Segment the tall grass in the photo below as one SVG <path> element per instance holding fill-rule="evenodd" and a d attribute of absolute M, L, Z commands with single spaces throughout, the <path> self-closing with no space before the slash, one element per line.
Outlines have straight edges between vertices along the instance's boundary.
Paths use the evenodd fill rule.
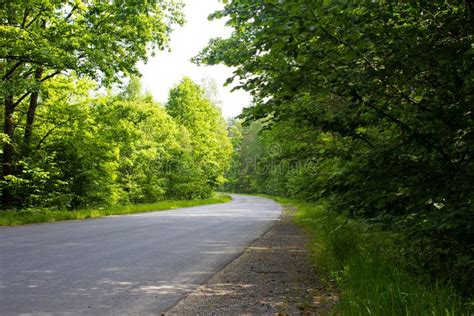
<path fill-rule="evenodd" d="M 171 200 L 148 204 L 134 204 L 119 206 L 77 210 L 60 210 L 38 209 L 10 210 L 0 211 L 0 226 L 10 226 L 37 223 L 51 222 L 69 220 L 81 220 L 90 218 L 94 218 L 113 215 L 122 215 L 139 213 L 156 211 L 169 210 L 179 208 L 227 202 L 231 200 L 230 195 L 220 194 L 216 194 L 208 199 L 182 200 Z"/>
<path fill-rule="evenodd" d="M 340 301 L 334 313 L 345 315 L 468 315 L 471 308 L 464 304 L 449 285 L 437 283 L 429 283 L 425 280 L 411 275 L 403 269 L 403 260 L 400 256 L 395 242 L 397 235 L 393 233 L 378 231 L 362 221 L 351 220 L 328 211 L 324 202 L 318 203 L 305 203 L 280 199 L 297 207 L 296 221 L 306 227 L 313 237 L 312 248 L 316 265 L 337 284 L 340 292 Z"/>

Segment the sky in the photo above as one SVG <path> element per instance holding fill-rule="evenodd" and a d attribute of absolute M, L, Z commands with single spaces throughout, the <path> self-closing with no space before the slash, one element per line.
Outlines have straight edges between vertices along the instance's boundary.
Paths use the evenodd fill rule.
<path fill-rule="evenodd" d="M 222 65 L 212 66 L 198 66 L 191 63 L 190 59 L 196 55 L 213 37 L 228 37 L 231 33 L 231 28 L 225 26 L 223 20 L 208 21 L 207 17 L 211 13 L 223 7 L 219 0 L 184 0 L 185 6 L 184 11 L 186 18 L 186 24 L 182 27 L 176 27 L 171 36 L 170 46 L 171 52 L 165 51 L 157 53 L 154 57 L 150 57 L 146 64 L 141 63 L 138 68 L 142 74 L 142 83 L 145 90 L 151 92 L 156 101 L 163 103 L 167 100 L 168 91 L 180 81 L 184 76 L 188 76 L 197 83 L 201 83 L 203 79 L 214 79 L 217 85 L 219 98 L 222 102 L 222 114 L 226 119 L 236 116 L 241 113 L 243 107 L 250 105 L 251 97 L 245 92 L 240 90 L 231 93 L 232 86 L 223 87 L 225 80 L 232 76 L 232 69 Z"/>

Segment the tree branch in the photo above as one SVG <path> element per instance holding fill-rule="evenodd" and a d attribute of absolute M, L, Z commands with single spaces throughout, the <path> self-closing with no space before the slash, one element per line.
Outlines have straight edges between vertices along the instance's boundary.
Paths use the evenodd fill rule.
<path fill-rule="evenodd" d="M 75 6 L 74 4 L 74 6 L 66 17 L 65 16 L 64 22 L 66 22 L 67 23 L 69 19 L 70 19 L 74 12 L 78 7 L 77 3 Z"/>
<path fill-rule="evenodd" d="M 59 71 L 56 71 L 51 74 L 46 76 L 39 81 L 42 82 L 43 82 L 61 73 L 61 70 L 57 70 Z"/>
<path fill-rule="evenodd" d="M 15 107 L 19 104 L 27 97 L 33 92 L 29 91 L 24 94 L 15 102 L 14 102 L 13 106 Z M 57 71 L 51 74 L 46 76 L 40 80 L 39 81 L 40 83 L 45 81 L 61 73 L 61 71 Z"/>
<path fill-rule="evenodd" d="M 38 143 L 36 147 L 35 146 L 35 151 L 39 150 L 43 144 L 46 139 L 58 128 L 71 121 L 77 118 L 78 117 L 75 116 L 71 117 L 65 121 L 59 123 L 46 132 Z"/>
<path fill-rule="evenodd" d="M 18 61 L 2 78 L 3 81 L 7 80 L 15 71 L 23 62 L 24 61 Z"/>
<path fill-rule="evenodd" d="M 44 8 L 42 7 L 41 7 L 38 14 L 22 29 L 27 29 L 40 17 L 43 12 Z"/>
<path fill-rule="evenodd" d="M 21 28 L 24 28 L 26 23 L 27 18 L 29 13 L 29 7 L 25 8 L 24 14 L 21 25 Z"/>

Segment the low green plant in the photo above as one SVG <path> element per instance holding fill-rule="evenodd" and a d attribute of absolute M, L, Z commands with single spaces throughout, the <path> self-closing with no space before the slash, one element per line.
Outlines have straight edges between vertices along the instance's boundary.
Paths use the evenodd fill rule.
<path fill-rule="evenodd" d="M 113 215 L 122 215 L 158 211 L 169 210 L 179 208 L 227 202 L 231 200 L 231 196 L 224 194 L 214 194 L 211 198 L 205 199 L 181 200 L 173 200 L 161 201 L 156 203 L 146 204 L 134 204 L 119 206 L 107 207 L 91 209 L 73 210 L 30 209 L 16 210 L 8 210 L 0 212 L 0 226 L 12 226 L 36 223 L 52 222 L 68 220 L 81 220 L 90 218 L 94 218 Z"/>
<path fill-rule="evenodd" d="M 324 201 L 317 203 L 309 203 L 283 199 L 277 199 L 283 203 L 290 203 L 298 208 L 296 221 L 308 229 L 312 236 L 312 249 L 315 265 L 329 278 L 336 283 L 339 289 L 340 301 L 336 308 L 335 313 L 345 315 L 468 315 L 473 306 L 463 301 L 449 284 L 438 282 L 433 283 L 421 277 L 413 275 L 405 270 L 402 257 L 399 253 L 399 246 L 396 241 L 398 236 L 394 233 L 380 230 L 361 220 L 350 220 L 342 215 L 338 215 L 328 210 L 328 206 Z"/>

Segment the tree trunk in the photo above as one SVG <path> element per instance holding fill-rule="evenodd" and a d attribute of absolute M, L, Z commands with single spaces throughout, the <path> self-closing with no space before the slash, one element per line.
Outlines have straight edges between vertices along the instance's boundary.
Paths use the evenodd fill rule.
<path fill-rule="evenodd" d="M 12 144 L 13 138 L 14 126 L 13 119 L 13 115 L 15 107 L 12 96 L 7 96 L 5 99 L 5 108 L 4 125 L 3 132 L 10 138 L 10 142 L 3 142 L 2 177 L 2 181 L 6 177 L 13 174 L 13 160 L 14 148 Z M 4 185 L 2 187 L 2 207 L 4 208 L 12 203 L 12 197 L 10 189 Z"/>
<path fill-rule="evenodd" d="M 23 155 L 28 156 L 30 152 L 31 143 L 32 137 L 33 123 L 34 125 L 36 111 L 38 104 L 39 90 L 38 86 L 37 89 L 31 93 L 29 106 L 27 114 L 26 126 L 25 126 L 23 146 Z M 39 83 L 40 80 L 43 73 L 43 69 L 41 66 L 36 68 L 34 79 Z"/>

